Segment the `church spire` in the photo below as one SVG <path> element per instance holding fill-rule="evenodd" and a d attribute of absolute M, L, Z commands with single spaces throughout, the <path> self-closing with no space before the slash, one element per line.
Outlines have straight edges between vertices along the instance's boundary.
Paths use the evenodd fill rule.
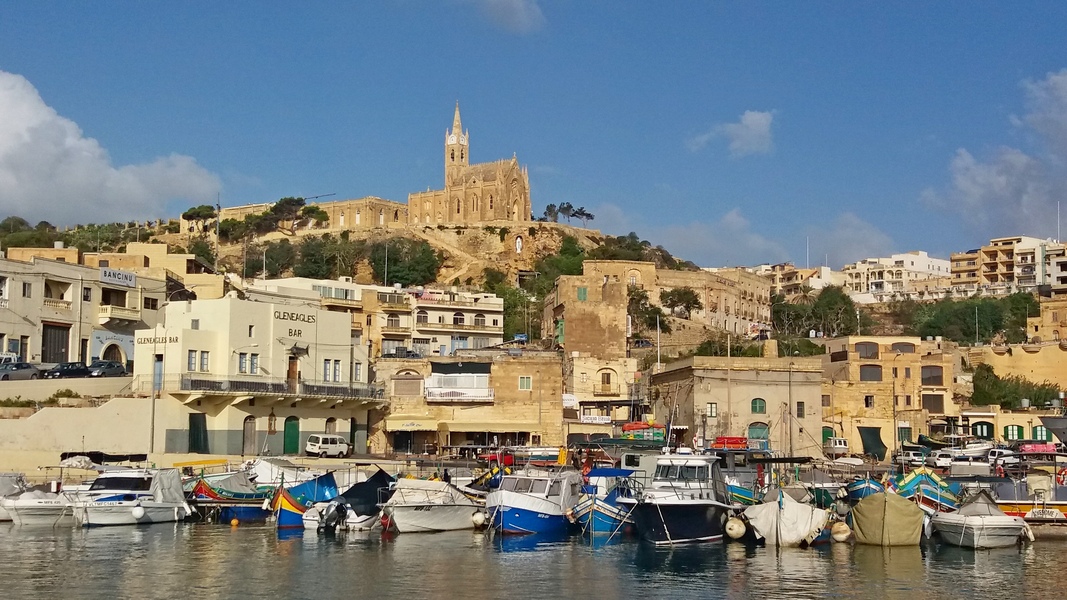
<path fill-rule="evenodd" d="M 452 133 L 459 136 L 462 132 L 462 128 L 460 114 L 459 103 L 457 99 L 452 129 Z"/>

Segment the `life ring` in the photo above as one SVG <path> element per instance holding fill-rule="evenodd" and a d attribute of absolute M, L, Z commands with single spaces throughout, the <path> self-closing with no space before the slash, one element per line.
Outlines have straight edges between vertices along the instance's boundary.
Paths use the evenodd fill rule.
<path fill-rule="evenodd" d="M 1004 477 L 1005 475 L 1005 471 L 1002 465 L 998 464 L 996 467 L 995 472 L 998 477 Z"/>
<path fill-rule="evenodd" d="M 1059 469 L 1056 475 L 1056 480 L 1058 485 L 1067 485 L 1067 467 Z"/>

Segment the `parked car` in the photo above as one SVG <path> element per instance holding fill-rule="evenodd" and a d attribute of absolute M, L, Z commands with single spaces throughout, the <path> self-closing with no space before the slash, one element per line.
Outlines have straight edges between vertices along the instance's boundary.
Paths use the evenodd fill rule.
<path fill-rule="evenodd" d="M 44 372 L 43 377 L 48 379 L 61 378 L 82 378 L 90 376 L 90 370 L 83 362 L 66 362 L 57 364 L 56 366 Z"/>
<path fill-rule="evenodd" d="M 896 464 L 905 464 L 913 467 L 922 466 L 926 457 L 924 453 L 919 451 L 909 450 L 899 452 L 893 462 Z"/>
<path fill-rule="evenodd" d="M 927 457 L 925 463 L 928 466 L 936 468 L 945 469 L 950 468 L 954 454 L 947 451 L 936 451 Z"/>
<path fill-rule="evenodd" d="M 118 362 L 114 361 L 97 360 L 90 364 L 89 367 L 91 377 L 99 377 L 122 376 L 127 375 L 126 370 L 124 365 Z"/>
<path fill-rule="evenodd" d="M 0 365 L 0 380 L 33 380 L 38 379 L 41 375 L 41 371 L 36 367 L 28 363 L 22 362 L 7 362 Z"/>
<path fill-rule="evenodd" d="M 344 457 L 349 454 L 350 448 L 347 442 L 342 436 L 329 434 L 315 434 L 310 435 L 305 446 L 306 455 L 324 457 L 330 456 L 337 457 Z"/>
<path fill-rule="evenodd" d="M 1014 464 L 1018 464 L 1020 459 L 1017 453 L 1011 450 L 995 448 L 989 451 L 987 455 L 987 462 L 991 465 L 999 464 L 1003 466 Z"/>

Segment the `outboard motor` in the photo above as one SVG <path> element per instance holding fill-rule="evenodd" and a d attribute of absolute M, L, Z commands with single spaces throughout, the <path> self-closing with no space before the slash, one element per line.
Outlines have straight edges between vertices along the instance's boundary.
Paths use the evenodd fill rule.
<path fill-rule="evenodd" d="M 323 510 L 318 527 L 318 532 L 323 533 L 331 534 L 335 533 L 338 526 L 344 523 L 347 517 L 348 508 L 345 504 L 337 499 L 333 499 Z"/>

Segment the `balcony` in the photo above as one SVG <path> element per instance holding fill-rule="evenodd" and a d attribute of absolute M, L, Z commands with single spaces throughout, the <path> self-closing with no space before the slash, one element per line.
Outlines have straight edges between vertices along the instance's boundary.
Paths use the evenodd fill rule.
<path fill-rule="evenodd" d="M 483 331 L 498 332 L 502 330 L 502 326 L 495 326 L 487 324 L 478 325 L 466 323 L 462 324 L 442 323 L 418 322 L 415 327 L 420 330 L 431 331 Z"/>
<path fill-rule="evenodd" d="M 140 309 L 130 308 L 124 306 L 108 305 L 107 304 L 98 306 L 98 324 L 105 325 L 110 322 L 123 323 L 134 323 L 141 321 L 141 313 Z"/>
<path fill-rule="evenodd" d="M 484 387 L 427 387 L 425 391 L 426 402 L 462 403 L 465 402 L 475 402 L 479 403 L 492 402 L 495 397 L 495 393 L 494 388 Z"/>
<path fill-rule="evenodd" d="M 320 303 L 323 308 L 328 308 L 332 307 L 346 309 L 362 309 L 363 304 L 361 299 L 349 299 L 329 297 L 320 297 Z"/>
<path fill-rule="evenodd" d="M 44 298 L 43 303 L 44 307 L 62 311 L 70 311 L 72 306 L 71 302 L 66 300 L 49 298 Z"/>
<path fill-rule="evenodd" d="M 621 392 L 621 386 L 618 384 L 595 384 L 593 387 L 593 396 L 618 396 Z"/>
<path fill-rule="evenodd" d="M 381 327 L 381 331 L 382 335 L 391 335 L 410 336 L 411 332 L 411 328 L 406 326 L 393 326 L 387 325 Z"/>
<path fill-rule="evenodd" d="M 385 397 L 381 388 L 364 384 L 349 384 L 341 382 L 329 382 L 318 380 L 290 380 L 285 378 L 271 377 L 220 375 L 214 375 L 206 373 L 187 373 L 163 377 L 161 388 L 165 392 L 184 392 L 216 395 L 251 396 L 261 395 L 272 396 L 294 396 L 313 399 L 331 398 L 342 399 L 379 399 Z M 152 375 L 135 377 L 130 387 L 133 392 L 152 393 Z"/>
<path fill-rule="evenodd" d="M 420 306 L 424 305 L 437 307 L 442 306 L 476 307 L 489 306 L 477 303 L 471 300 L 451 299 L 447 297 L 433 296 L 427 296 L 425 295 L 416 299 L 416 305 Z M 497 307 L 497 310 L 501 310 L 502 306 Z"/>

